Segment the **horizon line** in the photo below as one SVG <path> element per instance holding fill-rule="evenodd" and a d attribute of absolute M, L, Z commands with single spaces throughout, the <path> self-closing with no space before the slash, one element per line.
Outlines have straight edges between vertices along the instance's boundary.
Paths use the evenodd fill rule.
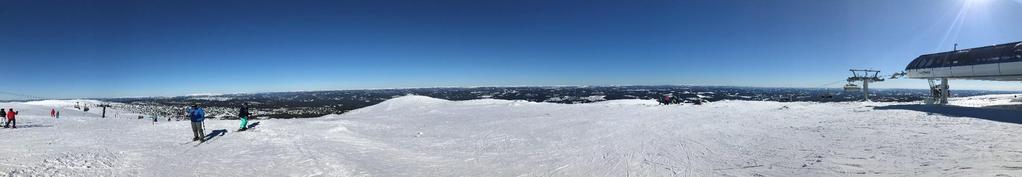
<path fill-rule="evenodd" d="M 136 98 L 163 98 L 186 97 L 213 96 L 236 95 L 255 94 L 278 93 L 324 92 L 337 91 L 360 91 L 383 90 L 421 89 L 446 88 L 493 88 L 538 87 L 630 87 L 641 87 L 670 86 L 705 87 L 727 87 L 750 88 L 771 88 L 794 89 L 840 89 L 842 88 L 820 87 L 794 87 L 772 86 L 746 86 L 724 85 L 700 85 L 678 84 L 638 85 L 504 85 L 482 86 L 444 86 L 422 87 L 403 87 L 381 88 L 361 88 L 339 89 L 305 90 L 269 91 L 242 92 L 226 93 L 197 93 L 169 96 L 125 96 L 103 97 L 81 97 L 59 98 L 23 99 L 0 99 L 3 101 L 26 101 L 49 100 L 74 100 L 78 99 L 82 100 L 95 99 L 113 99 Z M 1015 92 L 1022 93 L 1022 90 L 999 90 L 977 89 L 957 89 L 961 91 L 984 91 L 1007 92 Z M 895 87 L 893 88 L 870 88 L 876 90 L 890 90 L 894 89 L 915 90 L 927 90 L 923 88 L 901 88 Z M 15 94 L 17 93 L 1 92 L 0 93 L 6 93 Z M 24 96 L 22 93 L 17 96 Z"/>

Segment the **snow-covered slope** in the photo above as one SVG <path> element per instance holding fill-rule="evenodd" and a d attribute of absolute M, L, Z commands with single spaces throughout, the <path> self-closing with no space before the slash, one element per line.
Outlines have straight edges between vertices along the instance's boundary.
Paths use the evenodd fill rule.
<path fill-rule="evenodd" d="M 245 132 L 235 132 L 238 121 L 206 121 L 207 132 L 222 130 L 227 132 L 202 144 L 191 142 L 187 122 L 171 122 L 117 118 L 100 119 L 96 114 L 64 110 L 61 120 L 49 118 L 48 113 L 53 104 L 21 103 L 0 103 L 0 107 L 21 109 L 20 129 L 0 129 L 0 175 L 15 176 L 837 176 L 861 174 L 875 176 L 969 176 L 1022 175 L 1022 127 L 1022 102 L 1012 102 L 1014 94 L 953 99 L 954 106 L 931 106 L 914 103 L 833 103 L 734 101 L 714 102 L 699 106 L 691 105 L 658 106 L 653 100 L 622 100 L 583 104 L 560 104 L 499 100 L 450 101 L 418 96 L 405 96 L 341 115 L 332 115 L 317 119 L 261 120 L 256 128 Z"/>

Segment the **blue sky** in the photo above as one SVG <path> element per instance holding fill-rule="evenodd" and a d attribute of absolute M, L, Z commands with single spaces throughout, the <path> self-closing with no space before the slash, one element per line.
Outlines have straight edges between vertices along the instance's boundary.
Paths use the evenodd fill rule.
<path fill-rule="evenodd" d="M 967 48 L 1022 40 L 1022 0 L 945 0 L 849 1 L 787 0 L 765 1 L 729 0 L 685 1 L 482 1 L 464 0 L 436 1 L 96 1 L 0 0 L 0 75 L 2 92 L 51 98 L 145 96 L 170 96 L 197 93 L 220 93 L 410 87 L 541 85 L 656 85 L 667 84 L 784 87 L 839 87 L 844 83 L 825 85 L 849 77 L 848 68 L 882 69 L 886 75 L 900 70 L 917 55 L 952 49 L 953 42 Z M 1022 82 L 952 81 L 952 88 L 966 89 L 1022 90 Z M 874 87 L 899 88 L 926 88 L 923 80 L 901 80 L 878 83 Z"/>

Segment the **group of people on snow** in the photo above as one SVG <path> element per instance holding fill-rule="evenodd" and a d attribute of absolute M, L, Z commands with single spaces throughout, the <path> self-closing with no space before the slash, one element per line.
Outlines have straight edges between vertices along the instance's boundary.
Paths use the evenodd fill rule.
<path fill-rule="evenodd" d="M 656 98 L 657 102 L 661 105 L 665 105 L 678 104 L 686 103 L 686 100 L 683 98 L 675 96 L 671 94 L 665 94 L 660 97 Z M 693 104 L 697 105 L 701 105 L 701 104 L 706 101 L 700 98 L 695 98 L 697 99 L 690 99 L 689 101 Z"/>
<path fill-rule="evenodd" d="M 194 141 L 205 141 L 204 125 L 205 115 L 206 117 L 205 111 L 197 102 L 189 107 L 186 112 L 191 121 L 191 126 L 194 137 L 193 138 Z M 5 109 L 0 108 L 0 120 L 2 120 L 3 128 L 17 128 L 16 119 L 18 112 L 11 108 Z M 238 116 L 240 119 L 240 127 L 237 131 L 244 131 L 248 129 L 248 119 L 253 115 L 249 111 L 248 104 L 244 102 L 238 112 Z M 59 112 L 54 109 L 51 109 L 50 115 L 55 118 L 59 118 Z"/>
<path fill-rule="evenodd" d="M 672 95 L 664 95 L 662 96 L 657 98 L 658 103 L 662 105 L 678 104 L 683 103 L 683 101 L 677 97 L 675 97 Z"/>
<path fill-rule="evenodd" d="M 198 141 L 203 142 L 206 140 L 205 137 L 204 127 L 205 111 L 197 102 L 188 108 L 186 112 L 191 121 L 191 125 L 193 134 L 193 141 Z M 238 115 L 241 121 L 240 128 L 236 131 L 244 131 L 248 129 L 248 120 L 252 114 L 249 111 L 247 103 L 243 103 L 239 111 Z"/>
<path fill-rule="evenodd" d="M 3 128 L 17 128 L 16 119 L 17 121 L 16 116 L 17 116 L 19 112 L 15 111 L 13 108 L 9 108 L 5 110 L 2 108 L 0 108 L 0 120 L 2 120 Z M 55 109 L 51 109 L 51 114 L 50 112 L 51 117 L 58 118 L 59 118 L 59 113 Z"/>
<path fill-rule="evenodd" d="M 16 121 L 16 115 L 19 113 L 15 111 L 14 112 L 13 108 L 10 108 L 6 111 L 3 110 L 3 108 L 0 108 L 0 116 L 5 116 L 4 123 L 4 128 L 17 128 Z"/>
<path fill-rule="evenodd" d="M 51 109 L 51 110 L 50 114 L 52 118 L 59 118 L 60 112 L 55 110 L 56 109 Z"/>

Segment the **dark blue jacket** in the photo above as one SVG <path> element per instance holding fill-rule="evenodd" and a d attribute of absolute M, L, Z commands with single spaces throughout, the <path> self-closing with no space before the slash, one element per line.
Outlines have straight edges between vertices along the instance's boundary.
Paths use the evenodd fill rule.
<path fill-rule="evenodd" d="M 190 117 L 192 122 L 203 122 L 204 120 L 205 114 L 203 109 L 201 108 L 194 108 L 196 109 L 192 109 L 190 113 Z"/>
<path fill-rule="evenodd" d="M 247 118 L 252 114 L 249 111 L 248 107 L 241 107 L 239 111 L 239 115 L 237 116 Z"/>

